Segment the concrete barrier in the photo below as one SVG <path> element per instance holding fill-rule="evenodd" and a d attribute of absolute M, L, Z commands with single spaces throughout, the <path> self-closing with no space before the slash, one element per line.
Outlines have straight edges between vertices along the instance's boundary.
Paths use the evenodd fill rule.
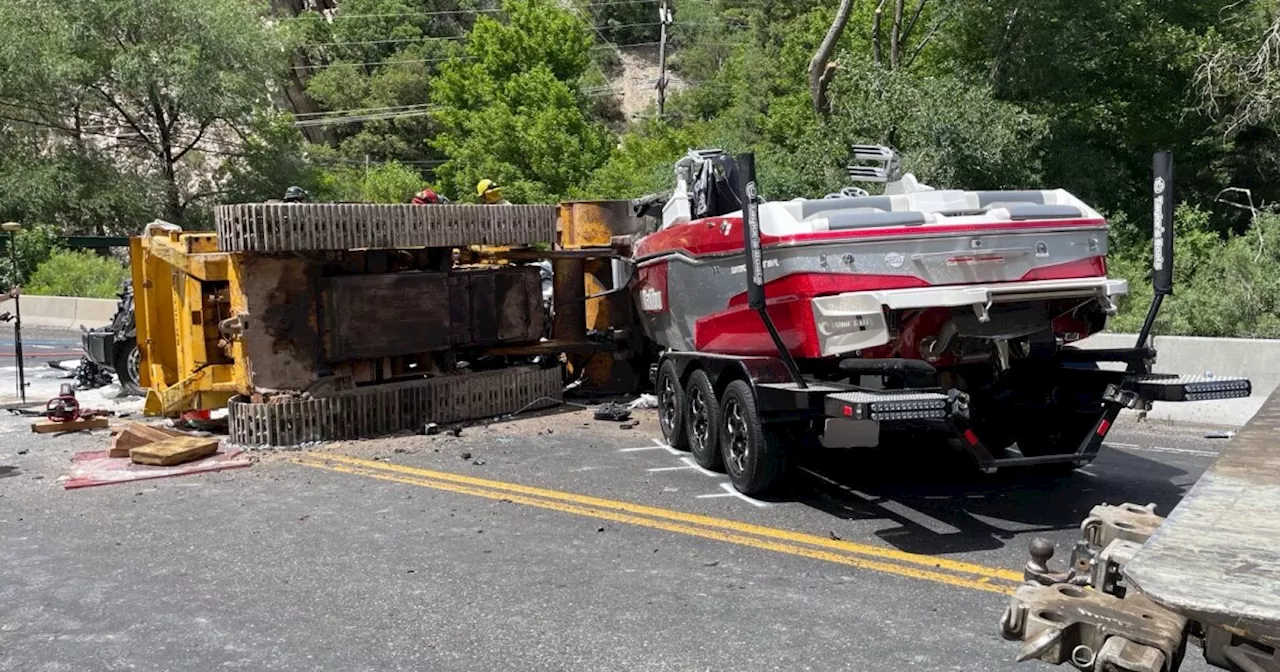
<path fill-rule="evenodd" d="M 1232 426 L 1242 426 L 1257 412 L 1270 394 L 1280 386 L 1280 340 L 1224 338 L 1209 338 L 1156 335 L 1152 346 L 1158 351 L 1155 372 L 1189 375 L 1211 374 L 1216 376 L 1249 378 L 1253 384 L 1250 398 L 1218 401 L 1155 404 L 1148 417 L 1152 419 Z M 1102 333 L 1081 341 L 1079 347 L 1094 348 L 1131 347 L 1136 341 L 1136 334 Z"/>
<path fill-rule="evenodd" d="M 92 328 L 108 325 L 116 312 L 118 301 L 114 299 L 100 299 L 54 296 L 22 295 L 21 300 L 22 321 L 24 325 L 77 329 L 82 326 Z M 11 305 L 2 305 L 0 310 L 12 310 Z"/>

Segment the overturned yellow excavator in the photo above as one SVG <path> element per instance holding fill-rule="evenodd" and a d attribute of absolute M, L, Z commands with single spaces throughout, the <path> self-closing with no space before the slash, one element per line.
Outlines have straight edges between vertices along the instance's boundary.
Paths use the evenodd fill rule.
<path fill-rule="evenodd" d="M 426 422 L 449 422 L 501 415 L 559 403 L 567 370 L 601 392 L 633 388 L 631 305 L 626 293 L 625 252 L 640 225 L 626 200 L 514 206 L 267 203 L 220 206 L 215 211 L 216 232 L 186 232 L 157 221 L 131 242 L 142 385 L 148 388 L 146 412 L 165 415 L 228 406 L 231 440 L 242 444 L 282 446 L 368 436 L 422 427 Z"/>

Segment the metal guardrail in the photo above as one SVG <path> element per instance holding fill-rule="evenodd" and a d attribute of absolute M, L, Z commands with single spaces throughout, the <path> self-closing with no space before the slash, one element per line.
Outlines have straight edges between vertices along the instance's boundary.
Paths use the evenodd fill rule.
<path fill-rule="evenodd" d="M 59 242 L 62 246 L 73 249 L 96 249 L 127 248 L 129 244 L 129 236 L 86 236 L 74 235 L 72 236 L 59 237 Z M 0 235 L 0 252 L 7 250 L 8 238 Z"/>

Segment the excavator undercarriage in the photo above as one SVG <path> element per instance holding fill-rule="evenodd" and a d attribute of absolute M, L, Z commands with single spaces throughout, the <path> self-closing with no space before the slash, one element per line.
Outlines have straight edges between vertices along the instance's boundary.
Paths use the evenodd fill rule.
<path fill-rule="evenodd" d="M 147 412 L 170 415 L 190 410 L 229 407 L 230 438 L 239 444 L 280 446 L 363 437 L 421 428 L 426 424 L 490 417 L 559 404 L 567 372 L 594 371 L 591 382 L 603 391 L 613 385 L 628 387 L 629 308 L 611 297 L 617 284 L 626 285 L 615 263 L 638 225 L 625 201 L 537 206 L 317 204 L 253 204 L 221 206 L 215 210 L 216 233 L 188 233 L 163 223 L 153 223 L 132 245 L 142 384 L 149 388 Z M 554 271 L 554 294 L 547 274 L 545 259 Z"/>

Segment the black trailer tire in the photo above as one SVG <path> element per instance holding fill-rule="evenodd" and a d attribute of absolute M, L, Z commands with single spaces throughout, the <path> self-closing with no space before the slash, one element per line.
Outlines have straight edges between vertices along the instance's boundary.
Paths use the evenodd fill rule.
<path fill-rule="evenodd" d="M 782 446 L 776 434 L 767 430 L 760 421 L 754 391 L 746 381 L 736 380 L 728 385 L 723 394 L 720 405 L 721 424 L 719 441 L 726 470 L 734 487 L 740 492 L 747 495 L 756 495 L 768 492 L 780 482 L 784 472 L 785 462 Z"/>
<path fill-rule="evenodd" d="M 719 405 L 711 382 L 705 371 L 700 369 L 692 374 L 685 389 L 685 406 L 686 412 L 684 425 L 693 457 L 701 467 L 714 471 L 723 471 L 723 461 L 719 443 L 720 423 Z"/>
<path fill-rule="evenodd" d="M 140 352 L 135 339 L 130 338 L 115 344 L 113 365 L 123 394 L 131 396 L 141 396 L 145 394 L 140 384 Z"/>
<path fill-rule="evenodd" d="M 685 430 L 685 397 L 674 362 L 668 360 L 663 363 L 656 378 L 655 391 L 658 403 L 659 424 L 666 443 L 676 449 L 687 450 L 689 446 L 688 436 Z"/>

